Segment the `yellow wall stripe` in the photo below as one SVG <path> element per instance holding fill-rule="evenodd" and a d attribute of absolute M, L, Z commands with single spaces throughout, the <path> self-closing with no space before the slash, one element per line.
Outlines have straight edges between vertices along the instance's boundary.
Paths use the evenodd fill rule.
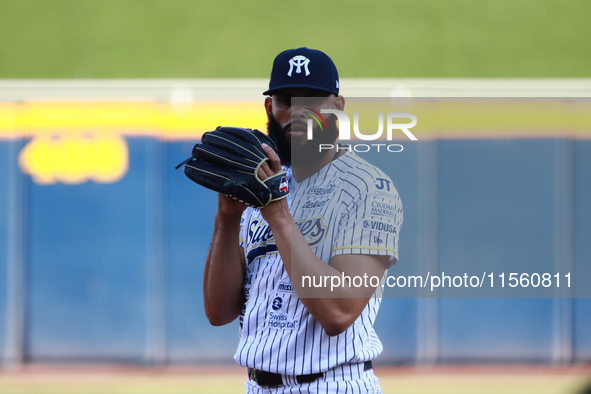
<path fill-rule="evenodd" d="M 125 136 L 150 136 L 169 140 L 198 139 L 203 133 L 221 125 L 266 129 L 266 118 L 262 102 L 212 102 L 194 103 L 189 106 L 178 107 L 156 102 L 38 102 L 16 103 L 0 103 L 0 138 L 16 138 L 54 135 L 76 135 L 81 133 L 112 132 Z"/>
<path fill-rule="evenodd" d="M 221 125 L 266 129 L 266 117 L 262 102 L 240 101 L 194 102 L 181 105 L 152 101 L 110 101 L 32 101 L 20 103 L 0 103 L 0 139 L 28 138 L 41 136 L 113 133 L 122 136 L 148 136 L 169 140 L 198 140 L 203 133 Z M 564 137 L 586 139 L 591 138 L 591 100 L 568 101 L 559 99 L 550 100 L 510 99 L 506 100 L 440 99 L 436 101 L 423 101 L 409 104 L 402 112 L 412 113 L 419 119 L 412 131 L 420 140 L 434 138 L 451 139 L 494 138 L 527 138 Z M 377 128 L 377 108 L 352 107 L 347 112 L 359 111 L 360 129 L 375 132 Z M 405 136 L 399 132 L 393 136 L 395 140 L 405 140 Z"/>

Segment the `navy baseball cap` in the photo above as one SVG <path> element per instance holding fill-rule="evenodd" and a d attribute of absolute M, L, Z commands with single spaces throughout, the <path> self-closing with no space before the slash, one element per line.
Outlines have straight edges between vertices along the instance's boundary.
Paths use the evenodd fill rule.
<path fill-rule="evenodd" d="M 338 95 L 339 91 L 339 79 L 337 70 L 335 64 L 329 56 L 318 50 L 301 47 L 301 48 L 287 50 L 277 55 L 274 61 L 269 84 L 269 89 L 262 94 L 269 95 L 280 89 L 291 88 L 308 88 L 320 90 L 332 93 Z"/>

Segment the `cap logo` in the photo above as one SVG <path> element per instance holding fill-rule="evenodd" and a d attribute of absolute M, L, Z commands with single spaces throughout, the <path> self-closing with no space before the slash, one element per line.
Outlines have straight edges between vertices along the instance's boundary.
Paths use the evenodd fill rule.
<path fill-rule="evenodd" d="M 289 62 L 290 67 L 287 74 L 290 78 L 292 76 L 293 68 L 296 67 L 295 73 L 299 74 L 302 72 L 301 68 L 304 67 L 305 72 L 305 76 L 311 75 L 310 74 L 310 70 L 309 72 L 308 65 L 310 61 L 311 60 L 302 55 L 297 55 L 290 59 Z"/>

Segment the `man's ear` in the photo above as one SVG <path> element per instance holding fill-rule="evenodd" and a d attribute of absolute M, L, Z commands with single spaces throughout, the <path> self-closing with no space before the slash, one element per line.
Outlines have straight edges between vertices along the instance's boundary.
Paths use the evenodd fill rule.
<path fill-rule="evenodd" d="M 265 108 L 267 115 L 268 116 L 272 114 L 272 98 L 270 97 L 266 97 L 264 103 Z"/>
<path fill-rule="evenodd" d="M 335 102 L 335 109 L 342 111 L 344 110 L 345 104 L 345 98 L 342 96 L 340 95 L 336 97 Z"/>

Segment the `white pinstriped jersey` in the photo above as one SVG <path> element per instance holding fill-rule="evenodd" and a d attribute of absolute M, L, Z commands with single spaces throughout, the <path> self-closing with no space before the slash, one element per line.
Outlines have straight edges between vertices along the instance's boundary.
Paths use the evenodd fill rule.
<path fill-rule="evenodd" d="M 382 352 L 382 345 L 375 332 L 373 326 L 381 301 L 380 297 L 372 297 L 356 321 L 340 335 L 330 337 L 301 303 L 292 287 L 268 225 L 262 218 L 258 209 L 248 208 L 243 214 L 240 232 L 240 241 L 245 253 L 247 265 L 244 287 L 246 299 L 240 318 L 240 342 L 234 358 L 242 366 L 285 375 L 301 375 L 328 371 L 338 365 L 372 360 Z M 403 219 L 402 204 L 391 180 L 380 170 L 350 151 L 300 183 L 295 181 L 288 170 L 290 185 L 290 213 L 316 256 L 328 264 L 331 257 L 342 254 L 390 255 L 390 265 L 398 260 L 398 238 Z"/>

